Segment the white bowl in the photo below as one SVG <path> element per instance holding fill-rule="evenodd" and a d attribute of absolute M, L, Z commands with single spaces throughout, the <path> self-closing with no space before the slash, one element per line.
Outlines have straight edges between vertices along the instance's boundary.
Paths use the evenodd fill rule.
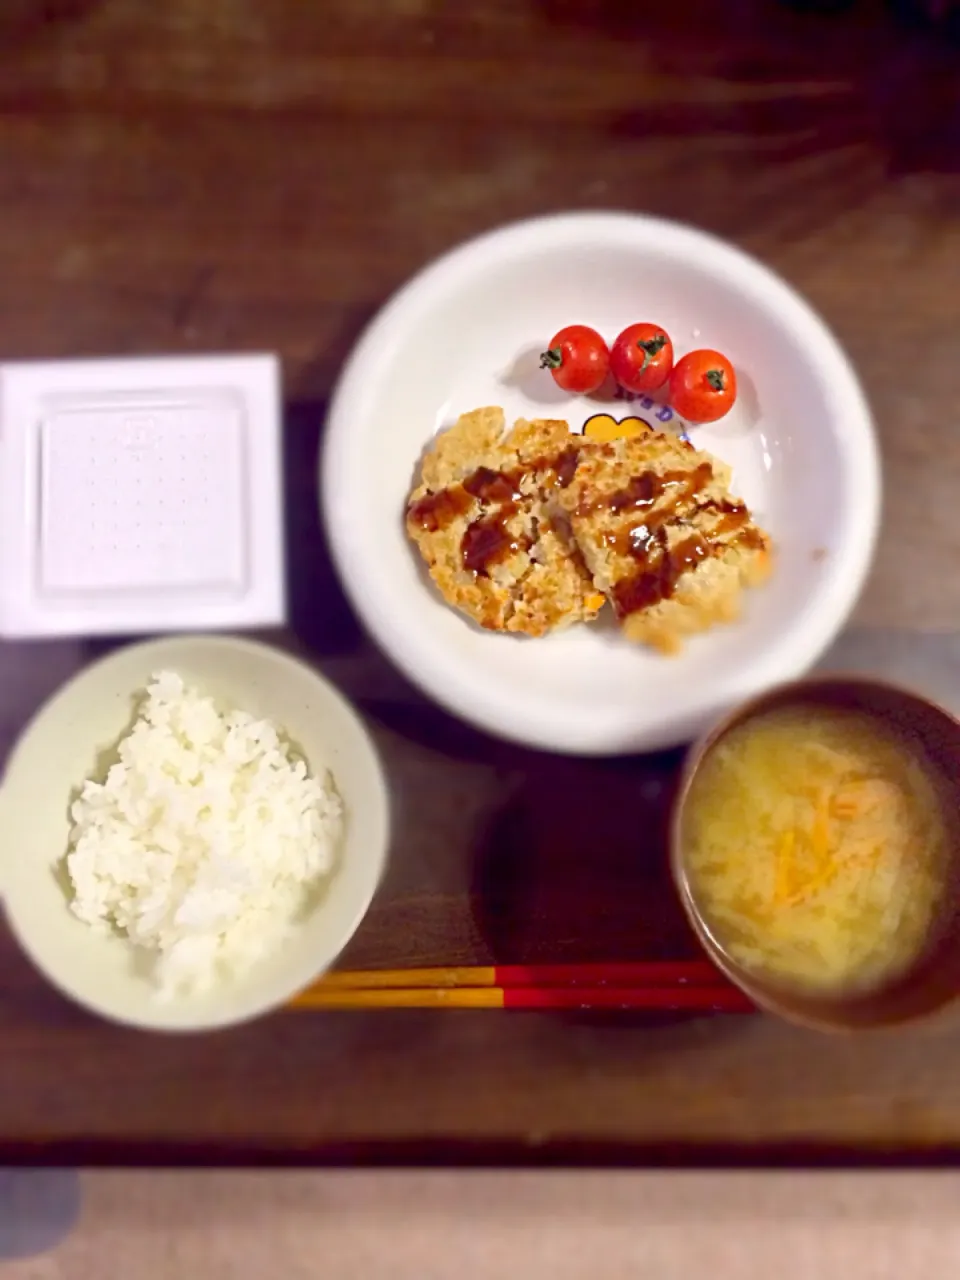
<path fill-rule="evenodd" d="M 351 356 L 332 401 L 321 468 L 322 509 L 335 561 L 352 602 L 378 643 L 419 686 L 446 707 L 495 735 L 558 751 L 599 755 L 667 747 L 691 739 L 732 705 L 808 668 L 831 641 L 853 606 L 870 563 L 879 517 L 879 463 L 870 413 L 850 363 L 820 318 L 782 280 L 742 252 L 697 230 L 641 216 L 587 213 L 523 222 L 481 237 L 443 257 L 411 281 L 375 318 Z M 509 424 L 515 417 L 566 417 L 574 430 L 609 403 L 563 394 L 537 365 L 537 355 L 560 326 L 579 321 L 595 327 L 611 341 L 623 326 L 642 319 L 667 327 L 679 356 L 696 347 L 718 347 L 737 367 L 740 397 L 729 417 L 693 432 L 694 442 L 733 464 L 735 486 L 776 540 L 777 564 L 770 584 L 749 593 L 743 620 L 696 638 L 674 659 L 630 646 L 611 627 L 582 626 L 538 640 L 485 633 L 442 603 L 403 528 L 404 506 L 421 452 L 433 434 L 475 406 L 502 404 Z"/>
<path fill-rule="evenodd" d="M 28 956 L 61 991 L 92 1011 L 122 1023 L 160 1030 L 205 1030 L 246 1020 L 282 1004 L 332 963 L 363 919 L 384 867 L 388 836 L 388 796 L 379 760 L 361 720 L 331 684 L 307 665 L 262 644 L 228 637 L 185 636 L 140 644 L 114 652 L 78 674 L 40 710 L 21 736 L 10 759 L 0 795 L 0 889 L 11 928 Z M 132 722 L 134 695 L 145 687 L 153 672 L 172 669 L 220 702 L 275 721 L 303 753 L 313 772 L 330 767 L 344 803 L 346 820 L 337 869 L 319 903 L 275 956 L 266 959 L 243 978 L 202 996 L 165 1003 L 158 1000 L 149 981 L 134 965 L 132 948 L 119 936 L 103 937 L 73 916 L 58 868 L 68 844 L 68 807 L 75 789 L 96 770 L 99 754 L 113 747 Z"/>

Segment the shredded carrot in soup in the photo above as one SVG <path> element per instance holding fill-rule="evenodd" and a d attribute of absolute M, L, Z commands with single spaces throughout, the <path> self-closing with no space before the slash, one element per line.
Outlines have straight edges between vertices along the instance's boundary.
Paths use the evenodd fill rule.
<path fill-rule="evenodd" d="M 940 775 L 921 749 L 867 714 L 811 707 L 773 711 L 733 729 L 702 762 L 688 798 L 682 836 L 688 884 L 715 939 L 746 969 L 784 984 L 824 992 L 873 989 L 900 976 L 917 961 L 932 938 L 943 902 L 949 841 Z"/>

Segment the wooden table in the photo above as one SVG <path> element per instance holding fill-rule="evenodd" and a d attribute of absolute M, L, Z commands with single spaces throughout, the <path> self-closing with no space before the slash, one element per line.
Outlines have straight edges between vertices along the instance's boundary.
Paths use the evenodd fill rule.
<path fill-rule="evenodd" d="M 869 0 L 846 16 L 797 15 L 772 0 L 647 5 L 609 0 L 126 0 L 6 0 L 0 20 L 0 358 L 267 348 L 282 352 L 288 389 L 289 545 L 295 607 L 287 642 L 303 648 L 356 699 L 375 727 L 396 796 L 396 835 L 389 879 L 346 959 L 358 965 L 687 955 L 693 945 L 666 883 L 661 832 L 677 757 L 607 762 L 555 759 L 491 741 L 424 703 L 366 642 L 336 585 L 317 530 L 313 473 L 329 387 L 358 330 L 390 291 L 427 260 L 467 235 L 519 216 L 566 208 L 624 207 L 687 219 L 728 237 L 771 263 L 819 307 L 859 365 L 876 410 L 886 459 L 886 511 L 877 566 L 836 662 L 904 673 L 960 701 L 960 446 L 960 75 L 956 53 L 906 32 Z M 59 999 L 0 932 L 0 1157 L 88 1160 L 732 1160 L 920 1158 L 960 1154 L 960 1028 L 940 1027 L 862 1039 L 822 1038 L 756 1015 L 660 1021 L 485 1013 L 282 1014 L 244 1029 L 200 1038 L 154 1038 L 99 1024 Z M 63 642 L 0 646 L 0 736 L 7 747 L 38 703 L 93 654 L 91 644 Z"/>

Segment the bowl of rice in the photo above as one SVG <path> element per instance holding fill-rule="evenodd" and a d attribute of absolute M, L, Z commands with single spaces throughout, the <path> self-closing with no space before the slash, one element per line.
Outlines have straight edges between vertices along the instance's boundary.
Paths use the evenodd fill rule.
<path fill-rule="evenodd" d="M 9 760 L 0 795 L 0 817 L 7 838 L 0 859 L 0 896 L 11 928 L 29 958 L 63 993 L 91 1011 L 127 1025 L 167 1031 L 205 1030 L 242 1022 L 281 1006 L 332 964 L 362 921 L 384 870 L 389 832 L 388 793 L 377 753 L 359 716 L 321 673 L 281 651 L 241 638 L 186 635 L 138 644 L 111 653 L 76 676 L 43 707 L 23 732 Z"/>

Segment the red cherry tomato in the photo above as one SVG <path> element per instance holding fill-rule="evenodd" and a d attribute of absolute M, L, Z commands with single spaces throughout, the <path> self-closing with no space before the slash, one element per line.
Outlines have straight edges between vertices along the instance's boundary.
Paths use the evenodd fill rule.
<path fill-rule="evenodd" d="M 610 362 L 612 372 L 620 386 L 628 391 L 635 392 L 656 390 L 668 380 L 673 363 L 673 347 L 670 338 L 662 328 L 649 323 L 636 323 L 624 329 L 617 338 L 611 351 Z"/>
<path fill-rule="evenodd" d="M 589 393 L 598 389 L 604 381 L 609 370 L 610 356 L 606 342 L 596 331 L 586 325 L 571 325 L 560 330 L 552 339 L 547 350 L 541 354 L 540 367 L 549 369 L 556 383 L 564 390 L 575 393 Z"/>
<path fill-rule="evenodd" d="M 734 404 L 738 392 L 735 370 L 727 358 L 715 350 L 703 349 L 688 353 L 678 361 L 670 378 L 670 404 L 680 416 L 694 423 L 712 422 L 724 416 Z"/>

